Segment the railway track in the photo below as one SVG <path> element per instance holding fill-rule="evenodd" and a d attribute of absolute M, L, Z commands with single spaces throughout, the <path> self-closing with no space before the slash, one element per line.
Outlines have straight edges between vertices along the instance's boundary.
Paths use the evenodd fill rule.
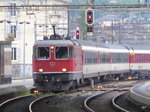
<path fill-rule="evenodd" d="M 111 103 L 112 99 L 117 95 L 118 95 L 122 94 L 126 92 L 126 89 L 125 91 L 115 90 L 110 90 L 112 91 L 108 91 L 106 92 L 101 94 L 97 94 L 93 96 L 92 96 L 85 100 L 84 105 L 85 109 L 89 112 L 116 112 L 116 111 L 113 107 Z"/>
<path fill-rule="evenodd" d="M 12 98 L 8 100 L 7 100 L 4 102 L 0 104 L 0 112 L 29 112 L 29 105 L 34 99 L 35 101 L 35 97 L 30 95 L 26 96 L 24 96 Z"/>
<path fill-rule="evenodd" d="M 4 102 L 9 99 L 13 98 L 15 95 L 15 93 L 13 92 L 10 92 L 6 93 L 0 94 L 0 104 Z"/>
<path fill-rule="evenodd" d="M 146 108 L 148 107 L 144 105 L 136 102 L 136 103 L 131 99 L 129 95 L 129 91 L 126 89 L 122 89 L 121 91 L 121 87 L 120 89 L 116 89 L 105 92 L 101 94 L 96 94 L 87 98 L 84 102 L 84 107 L 87 112 L 150 112 L 150 108 Z"/>
<path fill-rule="evenodd" d="M 85 112 L 84 105 L 82 104 L 86 104 L 84 102 L 86 99 L 87 98 L 92 95 L 91 90 L 86 89 L 91 87 L 89 86 L 81 89 L 79 90 L 81 91 L 72 91 L 68 93 L 63 93 L 46 97 L 45 97 L 38 99 L 31 104 L 30 107 L 30 112 L 42 112 L 40 111 L 47 112 L 51 112 L 49 111 L 56 112 L 69 112 L 73 110 L 75 112 Z M 110 112 L 115 112 L 115 110 L 111 104 L 111 99 L 117 95 L 119 95 L 124 93 L 129 90 L 125 88 L 127 88 L 133 87 L 131 86 L 139 82 L 144 82 L 142 81 L 125 81 L 121 82 L 123 83 L 122 85 L 120 80 L 117 85 L 118 90 L 114 90 L 113 93 L 106 92 L 107 88 L 109 91 L 117 87 L 115 86 L 114 87 L 114 82 L 111 82 L 100 84 L 104 87 L 106 87 L 106 89 L 104 88 L 98 89 L 96 88 L 92 91 L 99 91 L 97 92 L 93 92 L 93 94 L 98 93 L 106 96 L 104 99 L 106 99 L 106 104 L 109 99 L 110 99 L 110 103 L 109 104 L 112 109 Z M 87 94 L 82 97 L 81 98 L 82 91 L 86 91 L 87 93 L 89 92 L 90 94 Z M 106 107 L 104 106 L 96 106 L 99 107 Z M 75 94 L 77 95 L 73 95 L 73 98 L 71 94 Z M 105 105 L 104 102 L 102 101 L 102 104 Z M 41 106 L 41 108 L 40 109 L 37 107 Z M 104 112 L 105 112 L 108 110 L 104 110 Z M 108 94 L 109 97 L 107 97 L 107 95 Z M 119 90 L 122 89 L 122 91 Z M 97 86 L 96 84 L 95 86 Z M 97 102 L 96 104 L 98 104 Z M 108 111 L 109 112 L 109 109 Z"/>
<path fill-rule="evenodd" d="M 128 81 L 123 81 L 122 83 L 120 82 L 117 84 L 117 88 L 115 86 L 113 86 L 112 86 L 114 82 L 110 83 L 111 82 L 107 83 L 100 84 L 105 87 L 107 88 L 96 89 L 98 88 L 96 88 L 93 90 L 90 89 L 90 86 L 77 90 L 66 92 L 59 93 L 55 94 L 45 94 L 41 96 L 37 97 L 31 95 L 20 97 L 18 97 L 12 98 L 3 102 L 3 104 L 1 100 L 0 108 L 0 112 L 51 112 L 49 111 L 56 112 L 86 112 L 85 109 L 89 111 L 90 112 L 100 112 L 98 111 L 105 112 L 115 112 L 115 110 L 111 104 L 111 99 L 117 95 L 117 96 L 126 92 L 127 88 L 126 90 L 123 88 L 129 87 L 133 84 L 139 83 L 136 81 L 131 82 L 133 81 L 126 82 Z M 94 98 L 89 98 L 89 97 L 94 94 L 96 94 Z M 118 98 L 115 100 L 114 101 L 118 103 Z M 88 110 L 85 105 L 82 104 L 87 104 Z M 124 90 L 126 91 L 120 91 L 120 89 Z M 118 90 L 114 90 L 114 88 L 115 87 L 115 89 L 118 89 Z M 105 90 L 111 90 L 109 91 L 105 92 L 107 91 Z M 104 107 L 100 109 L 99 107 Z M 119 97 L 119 98 L 123 98 L 121 97 Z M 88 97 L 88 101 L 87 99 Z"/>
<path fill-rule="evenodd" d="M 84 107 L 81 105 L 80 105 L 84 100 L 84 98 L 81 98 L 79 94 L 81 94 L 82 91 L 75 90 L 75 91 L 64 92 L 56 94 L 48 95 L 50 94 L 45 94 L 41 96 L 37 97 L 36 97 L 32 95 L 23 96 L 11 98 L 7 100 L 0 104 L 0 112 L 48 112 L 50 111 L 55 112 L 59 112 L 57 111 L 61 110 L 60 112 L 67 112 L 68 107 L 70 105 L 74 103 L 75 100 L 75 102 L 76 106 L 74 107 L 78 107 L 81 109 L 75 108 L 78 109 L 76 112 L 85 112 L 83 108 L 82 110 L 80 107 Z M 62 105 L 64 105 L 64 108 L 62 109 Z M 77 96 L 78 96 L 78 98 L 74 97 Z M 70 110 L 68 110 L 68 112 L 70 112 Z M 86 91 L 87 92 L 82 92 L 84 93 L 88 92 Z M 76 102 L 77 100 L 78 102 L 78 103 Z M 74 100 L 72 100 L 73 98 Z M 48 107 L 48 111 L 47 110 Z"/>
<path fill-rule="evenodd" d="M 87 95 L 92 93 L 88 91 L 84 91 L 84 92 L 81 90 L 76 90 L 74 91 L 64 92 L 54 95 L 53 95 L 42 97 L 32 102 L 29 107 L 30 112 L 43 112 L 41 111 L 46 112 L 85 112 L 84 108 L 83 107 L 83 103 L 86 97 L 87 97 L 89 96 Z M 84 94 L 83 96 L 81 95 Z M 40 106 L 41 108 L 38 107 Z"/>

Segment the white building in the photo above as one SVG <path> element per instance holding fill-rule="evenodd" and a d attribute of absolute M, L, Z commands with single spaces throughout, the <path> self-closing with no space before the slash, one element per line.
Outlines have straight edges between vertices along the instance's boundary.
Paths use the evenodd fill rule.
<path fill-rule="evenodd" d="M 12 43 L 12 55 L 13 73 L 14 77 L 31 77 L 32 75 L 32 47 L 35 41 L 43 39 L 43 36 L 48 36 L 52 34 L 53 33 L 52 28 L 52 24 L 57 24 L 56 29 L 57 27 L 57 33 L 66 35 L 67 34 L 68 14 L 65 7 L 61 8 L 57 7 L 58 8 L 52 8 L 46 7 L 48 8 L 42 7 L 34 7 L 28 8 L 18 7 L 16 6 L 27 5 L 45 5 L 66 4 L 71 0 L 4 0 L 6 1 L 0 0 L 0 5 L 3 6 L 11 6 L 8 8 L 2 8 L 1 12 L 0 13 L 0 40 L 5 40 L 9 37 L 14 37 L 14 41 Z"/>

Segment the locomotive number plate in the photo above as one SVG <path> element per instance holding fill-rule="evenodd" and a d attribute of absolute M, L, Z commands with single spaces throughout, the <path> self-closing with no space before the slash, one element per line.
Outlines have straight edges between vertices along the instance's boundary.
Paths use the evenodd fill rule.
<path fill-rule="evenodd" d="M 54 62 L 50 62 L 50 67 L 55 67 L 56 63 Z"/>

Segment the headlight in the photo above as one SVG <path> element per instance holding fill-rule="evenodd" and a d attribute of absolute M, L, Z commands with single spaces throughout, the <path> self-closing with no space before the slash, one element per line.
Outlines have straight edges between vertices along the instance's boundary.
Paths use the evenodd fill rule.
<path fill-rule="evenodd" d="M 54 46 L 51 46 L 51 49 L 54 49 Z"/>
<path fill-rule="evenodd" d="M 68 70 L 66 68 L 62 68 L 62 72 L 66 72 Z"/>
<path fill-rule="evenodd" d="M 43 69 L 40 69 L 37 71 L 42 72 L 43 72 Z"/>

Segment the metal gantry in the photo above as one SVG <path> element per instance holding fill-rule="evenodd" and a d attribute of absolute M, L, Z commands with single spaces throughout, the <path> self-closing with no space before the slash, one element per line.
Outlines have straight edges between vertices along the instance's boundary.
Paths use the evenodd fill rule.
<path fill-rule="evenodd" d="M 133 4 L 135 5 L 93 5 L 95 6 L 91 5 L 19 5 L 14 7 L 10 6 L 0 6 L 0 11 L 9 11 L 13 9 L 21 11 L 27 11 L 25 10 L 34 11 L 45 11 L 45 9 L 48 11 L 80 11 L 85 10 L 86 7 L 91 7 L 94 9 L 92 10 L 107 11 L 114 11 L 112 12 L 119 11 L 138 11 L 136 10 L 141 11 L 149 11 L 150 9 L 150 7 L 145 5 L 137 4 Z"/>

